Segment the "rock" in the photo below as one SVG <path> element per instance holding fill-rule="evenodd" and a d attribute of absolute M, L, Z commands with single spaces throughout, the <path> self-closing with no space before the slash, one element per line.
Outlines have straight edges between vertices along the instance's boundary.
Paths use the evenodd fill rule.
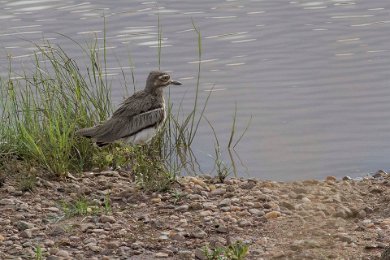
<path fill-rule="evenodd" d="M 23 230 L 21 233 L 20 231 L 20 236 L 26 238 L 30 238 L 32 237 L 32 233 L 31 229 L 27 229 Z"/>
<path fill-rule="evenodd" d="M 190 205 L 184 204 L 182 205 L 181 205 L 175 208 L 175 211 L 181 212 L 185 212 L 189 210 L 189 206 Z"/>
<path fill-rule="evenodd" d="M 205 210 L 207 211 L 202 211 L 198 214 L 203 217 L 209 216 L 213 214 L 213 212 L 209 210 Z"/>
<path fill-rule="evenodd" d="M 355 242 L 355 239 L 348 235 L 349 234 L 344 233 L 340 233 L 336 235 L 338 236 L 337 237 L 340 241 L 350 243 L 348 244 Z"/>
<path fill-rule="evenodd" d="M 169 256 L 169 254 L 162 252 L 158 252 L 153 255 L 157 258 L 168 258 Z"/>
<path fill-rule="evenodd" d="M 210 195 L 213 196 L 217 196 L 224 195 L 226 193 L 226 189 L 222 188 L 217 188 L 219 189 L 216 189 L 210 192 Z"/>
<path fill-rule="evenodd" d="M 180 252 L 179 250 L 177 254 L 178 258 L 178 259 L 187 260 L 191 260 L 192 258 L 192 252 L 190 251 L 185 250 L 181 250 Z"/>
<path fill-rule="evenodd" d="M 286 201 L 282 201 L 280 204 L 280 206 L 286 208 L 290 210 L 294 210 L 295 209 L 295 205 L 294 205 L 291 203 Z"/>
<path fill-rule="evenodd" d="M 101 217 L 100 215 L 99 221 L 102 223 L 115 223 L 116 221 L 116 220 L 113 216 L 103 215 Z"/>
<path fill-rule="evenodd" d="M 223 207 L 230 206 L 231 204 L 231 199 L 227 198 L 225 199 L 224 199 L 218 203 L 218 207 Z"/>
<path fill-rule="evenodd" d="M 170 234 L 170 238 L 177 241 L 185 241 L 186 239 L 183 234 L 179 233 L 175 233 L 171 235 Z"/>
<path fill-rule="evenodd" d="M 198 238 L 203 238 L 207 237 L 207 233 L 203 230 L 199 229 L 194 230 L 191 234 L 191 237 Z"/>
<path fill-rule="evenodd" d="M 261 216 L 265 215 L 265 212 L 263 210 L 255 209 L 257 208 L 253 208 L 248 210 L 250 214 L 251 213 L 253 215 L 257 216 Z"/>
<path fill-rule="evenodd" d="M 228 229 L 225 225 L 221 224 L 216 228 L 216 231 L 219 233 L 228 233 L 229 230 Z"/>
<path fill-rule="evenodd" d="M 195 251 L 195 258 L 201 260 L 207 260 L 208 258 L 205 254 L 203 248 L 197 248 Z"/>
<path fill-rule="evenodd" d="M 150 201 L 155 204 L 160 203 L 161 202 L 161 198 L 157 197 L 158 198 L 152 198 Z"/>
<path fill-rule="evenodd" d="M 16 224 L 16 226 L 20 231 L 33 228 L 34 226 L 34 224 L 29 222 L 23 221 L 18 221 Z"/>
<path fill-rule="evenodd" d="M 51 230 L 50 235 L 55 236 L 61 235 L 65 234 L 65 231 L 63 227 L 59 226 L 56 226 Z"/>
<path fill-rule="evenodd" d="M 5 238 L 4 236 L 0 234 L 0 242 L 2 242 L 6 239 Z"/>
<path fill-rule="evenodd" d="M 238 226 L 240 227 L 244 227 L 251 226 L 251 224 L 248 220 L 244 219 L 245 220 L 241 220 L 238 222 Z"/>
<path fill-rule="evenodd" d="M 254 188 L 256 185 L 256 181 L 252 180 L 247 180 L 249 181 L 246 181 L 240 185 L 240 188 L 243 189 L 249 189 L 247 190 Z"/>
<path fill-rule="evenodd" d="M 50 207 L 45 210 L 47 210 L 53 212 L 59 212 L 60 210 L 56 207 Z"/>
<path fill-rule="evenodd" d="M 327 182 L 336 182 L 337 180 L 338 179 L 334 176 L 327 176 L 325 180 Z"/>
<path fill-rule="evenodd" d="M 268 219 L 273 219 L 277 218 L 281 216 L 281 213 L 278 211 L 272 211 L 267 213 L 266 212 L 265 217 Z"/>
<path fill-rule="evenodd" d="M 70 256 L 68 252 L 64 250 L 57 250 L 59 251 L 55 254 L 58 256 L 65 258 L 69 258 Z"/>
<path fill-rule="evenodd" d="M 203 208 L 203 205 L 201 203 L 197 202 L 194 202 L 190 204 L 189 207 L 190 210 L 199 210 Z"/>
<path fill-rule="evenodd" d="M 120 242 L 118 241 L 111 241 L 113 240 L 109 241 L 105 244 L 108 249 L 115 249 L 119 248 L 120 244 Z"/>
<path fill-rule="evenodd" d="M 16 203 L 14 199 L 1 199 L 0 201 L 0 205 L 15 205 Z"/>

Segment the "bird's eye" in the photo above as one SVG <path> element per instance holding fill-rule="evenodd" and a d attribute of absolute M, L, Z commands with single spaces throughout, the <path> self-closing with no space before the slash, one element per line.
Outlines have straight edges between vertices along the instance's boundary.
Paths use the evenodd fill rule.
<path fill-rule="evenodd" d="M 170 79 L 170 76 L 166 74 L 164 76 L 163 74 L 160 78 L 164 81 L 166 81 Z"/>

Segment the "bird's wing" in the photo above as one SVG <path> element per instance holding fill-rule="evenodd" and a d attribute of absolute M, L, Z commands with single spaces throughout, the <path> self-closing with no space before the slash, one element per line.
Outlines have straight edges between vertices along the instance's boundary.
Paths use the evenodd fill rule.
<path fill-rule="evenodd" d="M 140 91 L 135 93 L 131 96 L 126 99 L 114 113 L 113 112 L 112 118 L 121 117 L 130 117 L 153 109 L 152 105 L 153 103 L 150 97 L 144 91 Z"/>
<path fill-rule="evenodd" d="M 165 116 L 164 108 L 158 108 L 140 114 L 129 117 L 113 117 L 102 124 L 97 126 L 95 134 L 93 137 L 97 142 L 102 143 L 110 143 L 115 141 L 132 135 L 146 128 L 155 126 L 163 121 Z"/>

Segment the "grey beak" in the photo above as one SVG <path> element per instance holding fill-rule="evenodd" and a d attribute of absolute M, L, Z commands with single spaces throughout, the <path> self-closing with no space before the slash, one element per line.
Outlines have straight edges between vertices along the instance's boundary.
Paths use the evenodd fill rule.
<path fill-rule="evenodd" d="M 172 80 L 171 79 L 170 84 L 175 85 L 182 85 L 182 83 L 178 81 Z"/>

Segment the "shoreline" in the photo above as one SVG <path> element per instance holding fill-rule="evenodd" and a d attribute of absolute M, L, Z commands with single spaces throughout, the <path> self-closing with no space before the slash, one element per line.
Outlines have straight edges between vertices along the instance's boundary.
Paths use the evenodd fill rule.
<path fill-rule="evenodd" d="M 331 176 L 322 181 L 314 180 L 283 182 L 231 178 L 216 184 L 212 178 L 202 177 L 181 177 L 169 192 L 148 193 L 138 189 L 127 173 L 114 171 L 92 172 L 83 173 L 80 178 L 68 178 L 64 180 L 49 180 L 38 177 L 32 192 L 21 192 L 17 179 L 7 176 L 0 192 L 0 259 L 30 259 L 37 256 L 37 247 L 43 259 L 158 259 L 207 259 L 201 249 L 225 248 L 236 241 L 241 241 L 249 246 L 249 253 L 245 259 L 379 259 L 386 247 L 390 246 L 390 175 L 385 172 L 362 180 L 340 180 Z M 85 204 L 72 208 L 83 199 Z"/>

